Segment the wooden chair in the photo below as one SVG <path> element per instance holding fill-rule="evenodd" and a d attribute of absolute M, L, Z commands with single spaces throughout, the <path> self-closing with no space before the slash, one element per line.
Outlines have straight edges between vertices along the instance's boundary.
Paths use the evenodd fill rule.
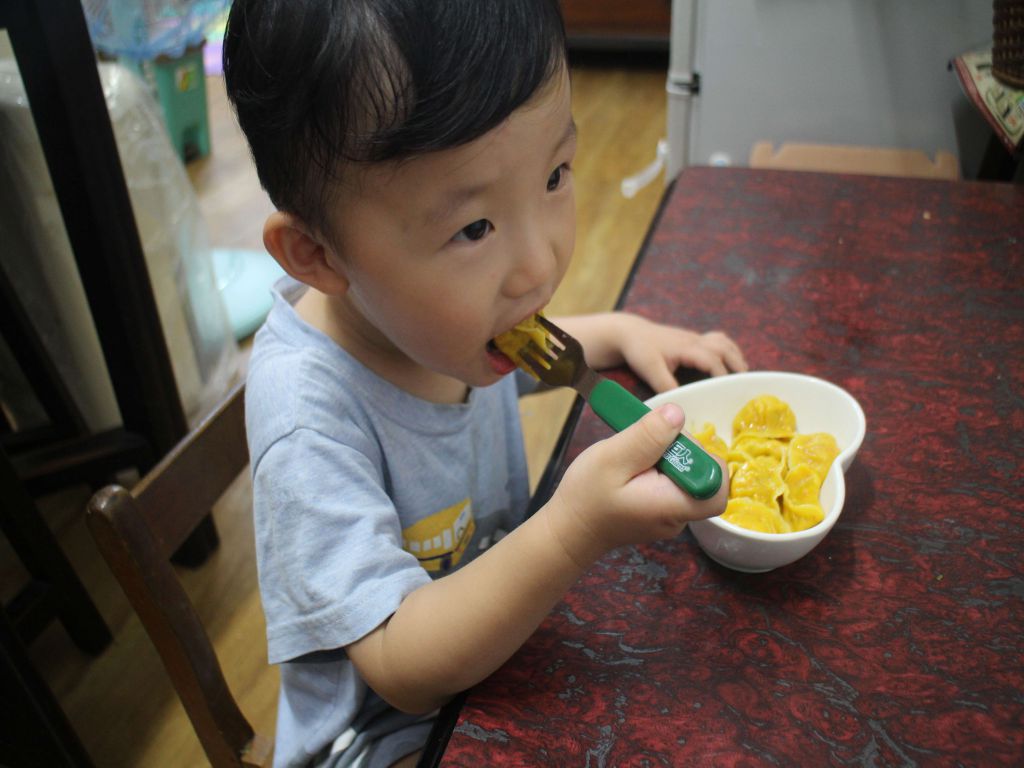
<path fill-rule="evenodd" d="M 244 385 L 238 384 L 219 407 L 188 435 L 130 491 L 113 484 L 97 492 L 88 504 L 87 523 L 98 546 L 152 640 L 212 766 L 269 766 L 273 741 L 256 733 L 241 711 L 226 683 L 212 643 L 169 561 L 172 554 L 204 518 L 221 495 L 249 463 L 244 424 Z"/>

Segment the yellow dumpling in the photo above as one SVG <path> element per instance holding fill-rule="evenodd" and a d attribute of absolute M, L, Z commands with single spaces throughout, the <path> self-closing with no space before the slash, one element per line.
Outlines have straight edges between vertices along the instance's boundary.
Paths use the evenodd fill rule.
<path fill-rule="evenodd" d="M 772 395 L 761 395 L 747 402 L 739 411 L 733 422 L 733 434 L 734 440 L 746 434 L 753 434 L 761 437 L 786 438 L 792 437 L 796 432 L 796 422 L 795 415 L 789 405 Z"/>
<path fill-rule="evenodd" d="M 717 450 L 723 449 L 730 476 L 730 498 L 722 518 L 741 527 L 769 533 L 785 533 L 810 528 L 824 520 L 824 512 L 819 499 L 823 479 L 839 451 L 834 437 L 826 433 L 798 435 L 795 415 L 789 405 L 772 395 L 762 395 L 748 401 L 737 414 L 733 423 L 733 442 L 727 448 L 710 423 L 696 436 L 704 446 L 721 457 Z M 710 447 L 713 440 L 717 449 Z"/>
<path fill-rule="evenodd" d="M 830 433 L 813 433 L 809 434 L 800 434 L 793 437 L 789 446 L 788 465 L 791 470 L 800 465 L 808 465 L 823 479 L 839 451 L 835 438 Z"/>
<path fill-rule="evenodd" d="M 538 322 L 536 314 L 519 323 L 511 329 L 495 337 L 494 342 L 498 349 L 520 368 L 538 378 L 531 368 L 525 364 L 520 352 L 531 342 L 540 350 L 548 349 L 548 331 Z M 544 368 L 551 368 L 550 364 L 541 359 L 536 359 Z"/>
<path fill-rule="evenodd" d="M 694 439 L 709 452 L 725 460 L 728 453 L 728 446 L 722 438 L 717 435 L 715 427 L 713 423 L 708 422 L 704 424 L 703 428 L 699 431 L 693 434 Z"/>
<path fill-rule="evenodd" d="M 776 439 L 748 435 L 737 438 L 729 451 L 739 456 L 744 456 L 749 460 L 761 458 L 769 459 L 775 464 L 781 467 L 786 464 L 787 447 L 785 443 Z"/>
<path fill-rule="evenodd" d="M 804 504 L 790 504 L 784 495 L 782 517 L 792 531 L 799 531 L 808 529 L 820 523 L 824 518 L 824 510 L 817 501 Z"/>
<path fill-rule="evenodd" d="M 737 470 L 746 463 L 751 460 L 751 457 L 745 453 L 733 449 L 729 449 L 725 457 L 729 471 L 730 477 L 734 476 Z"/>
<path fill-rule="evenodd" d="M 733 524 L 747 529 L 769 533 L 781 533 L 790 532 L 790 526 L 777 510 L 759 502 L 748 498 L 736 498 L 729 500 L 722 518 Z"/>
<path fill-rule="evenodd" d="M 730 475 L 733 475 L 738 467 L 752 460 L 750 455 L 743 451 L 730 447 L 727 452 L 725 458 L 729 467 Z"/>
<path fill-rule="evenodd" d="M 738 466 L 730 484 L 730 498 L 747 498 L 761 503 L 777 511 L 778 507 L 778 499 L 787 488 L 783 479 L 780 466 L 774 463 L 770 457 L 762 457 L 744 463 Z"/>
<path fill-rule="evenodd" d="M 802 464 L 789 471 L 786 477 L 786 488 L 783 494 L 782 515 L 794 531 L 807 529 L 824 520 L 824 512 L 819 502 L 820 491 L 822 482 L 819 476 L 810 465 Z"/>
<path fill-rule="evenodd" d="M 818 501 L 822 480 L 815 470 L 810 465 L 802 464 L 790 470 L 785 477 L 785 488 L 787 496 L 794 503 L 806 503 Z"/>

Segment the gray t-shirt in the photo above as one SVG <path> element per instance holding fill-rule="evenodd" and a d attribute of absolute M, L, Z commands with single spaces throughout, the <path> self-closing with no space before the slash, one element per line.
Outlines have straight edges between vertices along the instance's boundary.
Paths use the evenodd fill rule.
<path fill-rule="evenodd" d="M 246 416 L 253 482 L 257 564 L 267 628 L 269 661 L 282 667 L 274 765 L 345 764 L 359 752 L 365 765 L 386 765 L 410 751 L 410 743 L 423 738 L 430 724 L 387 707 L 361 680 L 342 649 L 380 625 L 412 590 L 465 564 L 523 519 L 528 499 L 528 482 L 517 402 L 518 394 L 531 386 L 526 376 L 508 376 L 489 388 L 471 389 L 467 402 L 455 405 L 434 404 L 414 397 L 373 374 L 322 333 L 302 321 L 280 293 L 254 343 L 246 390 Z"/>

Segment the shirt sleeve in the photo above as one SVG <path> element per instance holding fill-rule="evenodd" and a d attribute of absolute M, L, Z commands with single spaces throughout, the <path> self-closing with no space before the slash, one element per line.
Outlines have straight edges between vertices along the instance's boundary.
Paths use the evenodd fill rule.
<path fill-rule="evenodd" d="M 431 580 L 413 555 L 401 549 L 402 535 L 397 513 L 385 490 L 378 464 L 366 452 L 304 427 L 276 441 L 260 458 L 253 480 L 257 559 L 267 629 L 269 662 L 278 663 L 316 652 L 340 648 L 366 635 L 390 616 L 409 593 Z"/>

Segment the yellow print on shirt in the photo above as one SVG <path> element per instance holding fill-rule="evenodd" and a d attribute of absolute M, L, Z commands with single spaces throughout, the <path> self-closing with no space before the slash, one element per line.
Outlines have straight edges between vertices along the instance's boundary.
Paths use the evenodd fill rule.
<path fill-rule="evenodd" d="M 403 549 L 416 556 L 423 568 L 429 572 L 448 571 L 458 565 L 475 531 L 475 522 L 473 517 L 471 500 L 467 498 L 458 503 L 440 511 L 408 527 L 403 530 Z"/>

